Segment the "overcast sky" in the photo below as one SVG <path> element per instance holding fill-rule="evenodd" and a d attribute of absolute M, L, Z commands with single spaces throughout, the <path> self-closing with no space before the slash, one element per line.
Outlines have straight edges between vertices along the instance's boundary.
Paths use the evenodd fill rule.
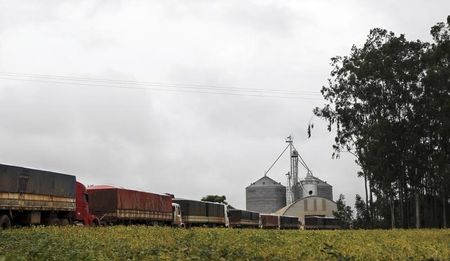
<path fill-rule="evenodd" d="M 311 118 L 315 125 L 312 138 L 308 139 L 306 131 L 314 107 L 324 105 L 319 92 L 329 76 L 331 56 L 348 54 L 353 43 L 361 46 L 371 28 L 379 27 L 405 34 L 408 39 L 430 40 L 429 29 L 437 22 L 445 20 L 450 10 L 450 1 L 261 1 L 168 1 L 12 1 L 0 0 L 0 163 L 51 170 L 76 175 L 84 184 L 107 184 L 161 193 L 169 192 L 181 197 L 198 199 L 208 194 L 223 194 L 234 207 L 245 208 L 245 187 L 261 177 L 285 146 L 285 137 L 293 135 L 296 147 L 315 175 L 333 185 L 335 200 L 342 192 L 353 205 L 355 193 L 364 194 L 363 181 L 355 176 L 358 169 L 351 155 L 344 155 L 338 160 L 332 160 L 333 133 L 328 133 L 321 119 Z M 285 173 L 289 170 L 289 158 L 284 156 L 268 175 L 286 185 Z M 25 74 L 40 74 L 67 77 L 57 83 Z M 232 95 L 203 93 L 216 91 L 220 87 L 227 87 L 221 91 Z M 92 79 L 109 79 L 113 84 L 96 81 Z M 242 89 L 259 90 L 256 96 Z M 280 96 L 291 98 L 259 97 L 259 95 Z M 192 84 L 202 85 L 197 89 L 192 89 Z M 114 88 L 118 81 L 127 81 Z M 262 90 L 281 90 L 276 93 Z"/>

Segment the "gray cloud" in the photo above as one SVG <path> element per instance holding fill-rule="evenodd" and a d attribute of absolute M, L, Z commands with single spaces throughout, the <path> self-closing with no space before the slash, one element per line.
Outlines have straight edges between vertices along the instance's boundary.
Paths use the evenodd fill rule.
<path fill-rule="evenodd" d="M 347 54 L 352 44 L 362 44 L 370 28 L 377 26 L 405 33 L 412 38 L 426 38 L 430 26 L 445 19 L 450 6 L 448 2 L 428 3 L 413 1 L 365 3 L 358 1 L 287 1 L 155 1 L 150 3 L 143 1 L 39 1 L 12 2 L 2 1 L 0 5 L 0 71 L 35 73 L 122 80 L 174 83 L 192 83 L 213 86 L 231 86 L 244 88 L 289 90 L 302 91 L 305 99 L 286 99 L 234 96 L 152 90 L 132 90 L 38 82 L 0 80 L 0 162 L 46 169 L 75 174 L 86 184 L 109 184 L 158 192 L 170 192 L 183 197 L 199 198 L 207 194 L 225 194 L 234 206 L 245 207 L 244 188 L 262 175 L 285 145 L 284 138 L 293 133 L 298 149 L 315 174 L 334 185 L 335 197 L 343 192 L 352 204 L 355 193 L 363 194 L 362 181 L 356 177 L 357 168 L 349 154 L 338 160 L 331 160 L 333 136 L 325 130 L 325 124 L 316 118 L 312 139 L 306 138 L 306 126 L 312 115 L 311 110 L 324 102 L 306 94 L 319 91 L 329 75 L 329 57 Z M 289 161 L 285 157 L 269 174 L 284 184 Z"/>

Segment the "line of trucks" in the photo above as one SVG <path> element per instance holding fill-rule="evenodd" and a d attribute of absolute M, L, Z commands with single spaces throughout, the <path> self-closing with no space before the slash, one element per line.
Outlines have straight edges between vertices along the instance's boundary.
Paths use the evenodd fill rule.
<path fill-rule="evenodd" d="M 300 224 L 298 217 L 265 214 L 243 210 L 227 208 L 225 204 L 176 198 L 169 194 L 164 195 L 110 186 L 85 186 L 77 180 L 75 176 L 52 172 L 21 167 L 0 164 L 0 229 L 6 229 L 12 226 L 36 225 L 40 224 L 51 225 L 67 225 L 71 224 L 90 225 L 145 224 L 169 225 L 182 227 L 201 226 L 246 227 L 284 229 L 300 229 Z"/>

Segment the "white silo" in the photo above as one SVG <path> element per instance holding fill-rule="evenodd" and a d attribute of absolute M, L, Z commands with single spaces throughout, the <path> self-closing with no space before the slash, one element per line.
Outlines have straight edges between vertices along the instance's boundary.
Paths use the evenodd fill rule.
<path fill-rule="evenodd" d="M 303 189 L 303 197 L 314 196 L 316 196 L 318 191 L 317 184 L 318 186 L 318 181 L 311 175 L 307 175 L 305 179 L 301 181 L 301 182 Z"/>

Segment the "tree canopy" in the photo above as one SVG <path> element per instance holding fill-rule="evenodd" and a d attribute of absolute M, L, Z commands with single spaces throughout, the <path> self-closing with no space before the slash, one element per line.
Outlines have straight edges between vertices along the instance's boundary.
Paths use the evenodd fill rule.
<path fill-rule="evenodd" d="M 226 200 L 226 196 L 224 195 L 221 196 L 217 195 L 208 195 L 204 197 L 200 200 L 203 201 L 214 202 L 228 204 L 225 200 Z"/>
<path fill-rule="evenodd" d="M 431 28 L 432 42 L 410 41 L 403 34 L 398 35 L 379 28 L 372 29 L 362 47 L 352 46 L 349 56 L 338 56 L 331 59 L 332 71 L 327 85 L 322 88 L 321 92 L 326 101 L 324 106 L 313 110 L 314 114 L 328 122 L 328 131 L 335 131 L 334 156 L 339 156 L 341 152 L 348 151 L 355 155 L 362 170 L 360 176 L 364 177 L 366 182 L 366 202 L 372 224 L 380 221 L 386 225 L 406 227 L 415 226 L 446 227 L 448 216 L 447 200 L 449 196 L 450 178 L 450 49 L 450 15 L 445 23 L 439 23 Z M 312 126 L 308 126 L 309 133 Z"/>
<path fill-rule="evenodd" d="M 345 202 L 345 198 L 343 194 L 340 194 L 339 198 L 336 202 L 337 206 L 337 211 L 333 211 L 333 214 L 335 218 L 337 218 L 342 228 L 349 228 L 352 226 L 353 216 L 353 212 L 350 206 L 347 206 Z"/>

